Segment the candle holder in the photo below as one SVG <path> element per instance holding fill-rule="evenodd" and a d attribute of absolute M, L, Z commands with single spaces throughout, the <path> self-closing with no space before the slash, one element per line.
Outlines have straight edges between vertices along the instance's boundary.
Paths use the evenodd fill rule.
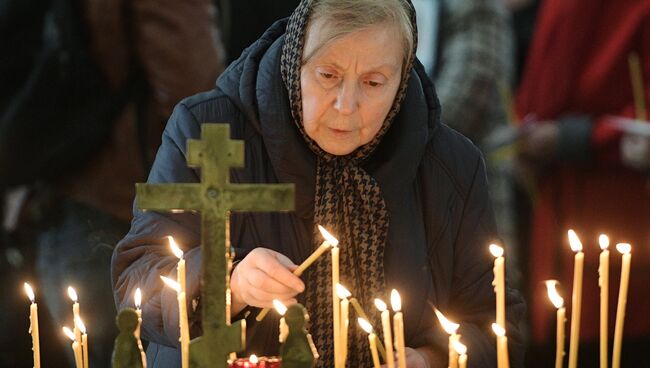
<path fill-rule="evenodd" d="M 264 357 L 254 358 L 248 357 L 250 358 L 240 358 L 233 361 L 229 361 L 228 364 L 229 368 L 281 368 L 281 358 L 277 357 Z"/>

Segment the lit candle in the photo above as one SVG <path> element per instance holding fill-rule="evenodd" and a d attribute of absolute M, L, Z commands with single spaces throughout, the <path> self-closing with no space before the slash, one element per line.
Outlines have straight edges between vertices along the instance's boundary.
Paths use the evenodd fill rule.
<path fill-rule="evenodd" d="M 279 327 L 279 342 L 284 343 L 289 332 L 284 316 L 287 310 L 287 307 L 277 299 L 273 300 L 274 307 L 278 313 L 281 317 Z"/>
<path fill-rule="evenodd" d="M 81 348 L 80 347 L 79 343 L 75 338 L 75 336 L 73 332 L 67 327 L 63 327 L 63 331 L 66 336 L 72 340 L 72 348 L 75 361 L 75 364 L 76 368 L 82 368 Z"/>
<path fill-rule="evenodd" d="M 186 293 L 186 277 L 185 266 L 184 253 L 178 246 L 172 236 L 168 236 L 170 247 L 173 253 L 179 260 L 177 267 L 177 281 L 180 287 L 180 291 Z"/>
<path fill-rule="evenodd" d="M 80 309 L 78 301 L 78 295 L 73 287 L 69 286 L 67 290 L 69 298 L 73 301 L 73 319 L 74 325 L 73 327 L 75 339 L 79 343 L 81 340 L 81 334 L 76 322 L 79 317 L 80 319 Z"/>
<path fill-rule="evenodd" d="M 332 266 L 332 291 L 331 289 L 332 299 L 333 325 L 335 368 L 344 368 L 340 363 L 340 358 L 342 353 L 341 338 L 341 327 L 340 302 L 336 290 L 336 285 L 339 284 L 339 250 L 338 246 L 332 246 L 331 252 Z"/>
<path fill-rule="evenodd" d="M 492 328 L 497 337 L 497 364 L 498 368 L 509 368 L 509 362 L 506 333 L 505 329 L 501 326 L 493 322 Z"/>
<path fill-rule="evenodd" d="M 134 333 L 138 343 L 138 347 L 140 351 L 143 368 L 146 368 L 146 357 L 143 346 L 141 340 L 142 311 L 141 309 L 142 297 L 142 293 L 140 288 L 136 288 L 134 295 L 134 303 L 136 308 L 136 312 L 138 317 L 138 324 Z"/>
<path fill-rule="evenodd" d="M 177 292 L 177 296 L 179 311 L 179 319 L 180 335 L 179 339 L 181 347 L 182 368 L 189 368 L 189 332 L 187 316 L 186 297 L 185 292 L 181 292 L 180 286 L 177 282 L 164 276 L 159 277 L 164 281 L 166 285 L 170 287 Z"/>
<path fill-rule="evenodd" d="M 627 295 L 628 291 L 631 260 L 631 245 L 626 243 L 620 243 L 616 245 L 617 250 L 622 254 L 622 261 L 620 285 L 618 299 L 613 347 L 612 366 L 614 368 L 620 368 L 620 358 L 626 305 Z"/>
<path fill-rule="evenodd" d="M 456 323 L 449 321 L 438 309 L 434 309 L 436 315 L 440 323 L 445 331 L 450 335 L 449 340 L 449 344 L 448 348 L 449 352 L 448 368 L 458 368 L 458 355 L 454 347 L 455 342 L 459 341 L 460 337 L 457 333 L 460 325 Z"/>
<path fill-rule="evenodd" d="M 368 335 L 369 345 L 373 362 L 374 368 L 380 368 L 380 362 L 377 347 L 377 337 L 373 330 L 372 326 L 366 319 L 359 317 L 358 322 L 361 327 Z"/>
<path fill-rule="evenodd" d="M 568 235 L 571 248 L 575 253 L 576 251 L 574 262 L 574 274 L 572 295 L 571 316 L 570 348 L 569 355 L 569 368 L 577 368 L 580 322 L 581 312 L 582 291 L 584 260 L 584 254 L 582 251 L 583 247 L 577 235 L 573 230 L 569 230 Z"/>
<path fill-rule="evenodd" d="M 556 359 L 555 368 L 563 368 L 564 345 L 565 337 L 565 326 L 566 314 L 564 306 L 564 301 L 557 291 L 556 286 L 558 282 L 555 280 L 548 280 L 546 283 L 548 296 L 551 301 L 557 310 L 556 341 Z"/>
<path fill-rule="evenodd" d="M 81 319 L 82 318 L 78 318 L 75 322 L 79 327 L 81 334 L 81 339 L 82 359 L 82 363 L 84 368 L 88 368 L 89 363 L 88 362 L 89 358 L 88 351 L 88 337 L 86 332 L 86 328 Z"/>
<path fill-rule="evenodd" d="M 338 240 L 325 230 L 322 226 L 318 225 L 319 230 L 325 239 L 321 245 L 304 261 L 292 273 L 297 276 L 301 276 L 304 271 L 310 266 L 326 251 L 332 246 L 336 247 L 338 244 Z M 256 318 L 257 321 L 262 321 L 265 317 L 269 310 L 269 308 L 265 308 L 259 312 Z"/>
<path fill-rule="evenodd" d="M 459 341 L 455 341 L 454 344 L 454 349 L 459 356 L 458 360 L 459 368 L 467 368 L 467 363 L 468 357 L 466 353 L 467 353 L 467 347 Z"/>
<path fill-rule="evenodd" d="M 341 358 L 340 356 L 342 366 L 346 366 L 345 365 L 347 359 L 348 343 L 349 315 L 349 299 L 348 299 L 351 295 L 350 291 L 348 290 L 340 284 L 337 284 L 336 287 L 337 295 L 340 300 L 341 316 Z"/>
<path fill-rule="evenodd" d="M 505 279 L 504 256 L 503 258 L 504 249 L 496 244 L 490 244 L 489 249 L 491 253 L 495 258 L 493 271 L 494 273 L 494 279 L 493 284 L 496 295 L 496 321 L 501 326 L 506 326 L 505 311 Z"/>
<path fill-rule="evenodd" d="M 608 293 L 609 265 L 609 238 L 604 234 L 599 235 L 599 244 L 602 251 L 599 258 L 599 275 L 600 297 L 600 368 L 607 368 L 608 364 L 608 312 Z"/>
<path fill-rule="evenodd" d="M 391 324 L 389 312 L 386 305 L 383 301 L 379 299 L 375 299 L 375 305 L 377 309 L 381 312 L 381 318 L 383 330 L 384 337 L 384 341 L 386 352 L 386 364 L 387 368 L 394 368 L 395 362 L 393 346 L 391 328 Z"/>
<path fill-rule="evenodd" d="M 31 302 L 30 309 L 30 333 L 32 338 L 32 342 L 33 358 L 34 368 L 40 368 L 40 342 L 39 333 L 38 312 L 38 308 L 35 302 L 35 296 L 32 288 L 28 283 L 24 283 L 24 288 L 27 295 Z"/>
<path fill-rule="evenodd" d="M 393 310 L 394 314 L 393 319 L 393 325 L 395 332 L 395 344 L 397 352 L 398 358 L 398 368 L 406 368 L 406 355 L 405 350 L 404 327 L 403 314 L 401 311 L 401 299 L 399 293 L 394 288 L 391 292 L 391 306 Z"/>

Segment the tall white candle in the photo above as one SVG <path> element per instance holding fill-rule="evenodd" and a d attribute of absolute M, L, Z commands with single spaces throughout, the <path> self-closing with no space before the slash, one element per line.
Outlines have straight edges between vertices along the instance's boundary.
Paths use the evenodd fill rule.
<path fill-rule="evenodd" d="M 507 338 L 505 329 L 501 326 L 493 322 L 492 328 L 497 337 L 497 364 L 498 368 L 509 368 L 509 360 L 507 342 Z"/>
<path fill-rule="evenodd" d="M 494 279 L 493 284 L 496 295 L 496 322 L 501 326 L 506 326 L 505 307 L 505 263 L 503 255 L 504 253 L 504 249 L 496 244 L 490 244 L 489 249 L 491 253 L 495 258 L 493 271 L 494 273 Z"/>
<path fill-rule="evenodd" d="M 74 322 L 79 326 L 79 329 L 81 333 L 81 340 L 82 358 L 83 366 L 84 368 L 88 368 L 89 363 L 88 346 L 88 338 L 85 325 L 84 324 L 80 318 L 78 318 L 78 320 Z"/>
<path fill-rule="evenodd" d="M 177 294 L 179 313 L 179 323 L 180 335 L 179 339 L 181 348 L 181 358 L 182 368 L 189 368 L 189 331 L 187 310 L 186 293 L 181 291 L 180 286 L 177 282 L 161 275 L 160 277 L 165 283 L 168 286 L 175 290 Z"/>
<path fill-rule="evenodd" d="M 358 322 L 362 329 L 368 334 L 369 346 L 371 353 L 374 368 L 380 368 L 380 363 L 379 356 L 377 348 L 377 337 L 373 330 L 372 326 L 366 319 L 359 317 Z"/>
<path fill-rule="evenodd" d="M 576 252 L 574 260 L 574 274 L 572 295 L 571 330 L 570 342 L 569 361 L 569 368 L 577 368 L 581 312 L 582 290 L 584 262 L 584 254 L 582 251 L 583 247 L 576 233 L 572 230 L 568 230 L 568 235 L 571 248 L 574 252 Z"/>
<path fill-rule="evenodd" d="M 608 303 L 609 265 L 609 238 L 604 234 L 599 235 L 599 244 L 602 251 L 599 257 L 599 276 L 600 298 L 600 368 L 608 368 Z"/>
<path fill-rule="evenodd" d="M 339 284 L 339 250 L 338 246 L 333 246 L 331 250 L 332 268 L 332 283 L 331 288 L 332 300 L 333 322 L 334 355 L 335 359 L 335 368 L 343 368 L 340 362 L 340 358 L 342 353 L 341 340 L 341 333 L 340 328 L 341 324 L 340 307 L 340 302 L 336 290 L 336 285 Z"/>
<path fill-rule="evenodd" d="M 79 343 L 75 338 L 74 332 L 67 327 L 63 327 L 63 331 L 66 336 L 72 340 L 72 346 L 73 354 L 75 362 L 75 367 L 78 368 L 83 368 L 82 356 L 80 344 Z"/>
<path fill-rule="evenodd" d="M 40 341 L 39 332 L 38 313 L 38 309 L 37 305 L 35 301 L 35 296 L 32 288 L 28 283 L 24 283 L 24 288 L 31 302 L 30 309 L 30 332 L 32 339 L 33 360 L 34 368 L 40 368 Z"/>
<path fill-rule="evenodd" d="M 626 243 L 619 243 L 616 247 L 618 251 L 622 254 L 622 261 L 620 285 L 618 298 L 613 348 L 612 361 L 612 368 L 620 368 L 620 363 L 624 322 L 629 281 L 631 262 L 631 245 Z"/>
<path fill-rule="evenodd" d="M 401 310 L 401 298 L 397 290 L 393 289 L 391 292 L 391 304 L 394 314 L 393 318 L 393 322 L 395 337 L 395 344 L 398 357 L 398 368 L 406 368 L 406 355 L 405 348 L 404 327 L 403 314 Z"/>
<path fill-rule="evenodd" d="M 80 309 L 78 301 L 78 296 L 75 290 L 72 286 L 69 286 L 67 290 L 69 298 L 73 301 L 73 321 L 74 323 L 73 330 L 76 342 L 81 342 L 81 334 L 76 322 L 79 317 L 80 319 Z"/>
<path fill-rule="evenodd" d="M 285 342 L 289 332 L 284 316 L 287 310 L 287 307 L 277 299 L 274 299 L 273 302 L 274 307 L 278 314 L 281 316 L 279 324 L 279 336 L 278 340 L 281 344 Z"/>
<path fill-rule="evenodd" d="M 458 368 L 458 355 L 454 347 L 455 343 L 460 340 L 460 335 L 456 334 L 460 326 L 460 325 L 456 323 L 450 321 L 436 308 L 434 310 L 437 317 L 439 321 L 445 332 L 449 334 L 448 355 L 448 368 Z"/>
<path fill-rule="evenodd" d="M 395 364 L 395 360 L 393 347 L 390 316 L 387 306 L 383 301 L 379 299 L 375 299 L 375 304 L 377 308 L 381 313 L 381 318 L 383 330 L 384 337 L 384 341 L 386 352 L 386 364 L 387 368 L 394 368 Z"/>
<path fill-rule="evenodd" d="M 341 323 L 340 331 L 341 335 L 341 355 L 340 357 L 342 366 L 346 366 L 348 347 L 348 341 L 349 319 L 349 307 L 350 303 L 349 299 L 351 295 L 350 291 L 344 287 L 340 284 L 336 284 L 337 295 L 341 301 L 340 303 Z"/>
<path fill-rule="evenodd" d="M 565 314 L 564 301 L 557 291 L 556 286 L 558 282 L 555 280 L 546 280 L 547 292 L 550 300 L 557 309 L 556 341 L 556 359 L 555 368 L 563 368 L 564 347 L 565 335 L 565 322 L 566 318 Z"/>

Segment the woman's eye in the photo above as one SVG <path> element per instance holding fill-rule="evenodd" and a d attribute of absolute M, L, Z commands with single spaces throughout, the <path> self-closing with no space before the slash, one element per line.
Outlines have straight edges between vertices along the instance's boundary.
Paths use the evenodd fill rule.
<path fill-rule="evenodd" d="M 334 76 L 332 73 L 323 72 L 320 72 L 320 75 L 325 78 L 327 79 L 331 79 L 335 77 Z"/>
<path fill-rule="evenodd" d="M 378 87 L 382 85 L 380 82 L 370 80 L 365 83 L 371 87 Z"/>

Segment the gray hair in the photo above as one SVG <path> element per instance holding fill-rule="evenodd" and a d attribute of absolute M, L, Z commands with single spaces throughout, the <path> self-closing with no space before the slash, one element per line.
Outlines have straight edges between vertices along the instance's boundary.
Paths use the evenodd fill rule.
<path fill-rule="evenodd" d="M 385 22 L 392 23 L 398 27 L 401 34 L 404 52 L 403 66 L 406 66 L 411 55 L 414 51 L 414 31 L 410 16 L 413 7 L 408 0 L 313 0 L 308 25 L 308 30 L 315 20 L 324 20 L 328 26 L 323 30 L 325 33 L 322 43 L 316 47 L 310 55 L 303 55 L 303 62 L 307 62 L 319 49 L 329 42 L 337 38 L 354 32 L 363 30 Z"/>

